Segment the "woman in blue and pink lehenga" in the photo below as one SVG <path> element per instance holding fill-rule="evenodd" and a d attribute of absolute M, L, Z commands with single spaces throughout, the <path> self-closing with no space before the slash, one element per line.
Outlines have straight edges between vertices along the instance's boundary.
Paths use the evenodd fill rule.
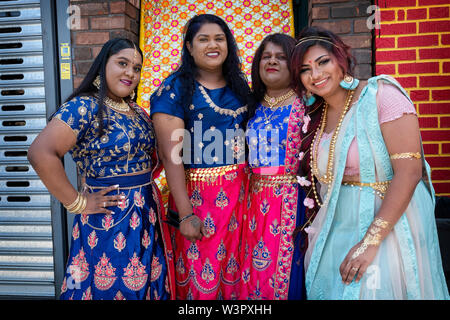
<path fill-rule="evenodd" d="M 285 34 L 273 34 L 266 37 L 256 51 L 252 68 L 252 78 L 254 101 L 249 108 L 249 119 L 247 127 L 247 138 L 249 153 L 248 160 L 251 173 L 248 191 L 248 201 L 243 230 L 242 271 L 242 279 L 240 299 L 265 300 L 305 299 L 304 288 L 302 238 L 299 232 L 297 237 L 294 233 L 295 228 L 301 229 L 304 222 L 304 195 L 296 176 L 300 163 L 301 131 L 305 129 L 304 120 L 304 105 L 294 92 L 290 84 L 289 57 L 295 45 L 295 39 Z"/>
<path fill-rule="evenodd" d="M 154 132 L 148 115 L 135 103 L 131 100 L 139 80 L 142 63 L 142 54 L 134 43 L 125 39 L 112 39 L 105 44 L 80 86 L 55 113 L 48 125 L 35 140 L 29 150 L 29 160 L 50 192 L 71 212 L 75 213 L 69 257 L 60 299 L 88 300 L 93 299 L 116 300 L 169 299 L 171 283 L 169 279 L 170 269 L 170 248 L 164 245 L 165 229 L 160 223 L 160 197 L 152 179 L 152 172 L 157 164 L 152 157 L 155 146 Z M 83 182 L 83 190 L 79 192 L 73 188 L 66 176 L 60 159 L 67 151 L 71 153 Z"/>

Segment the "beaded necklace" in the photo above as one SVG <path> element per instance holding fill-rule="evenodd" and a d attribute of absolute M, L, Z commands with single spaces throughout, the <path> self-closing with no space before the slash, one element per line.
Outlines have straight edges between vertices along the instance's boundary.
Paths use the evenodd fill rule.
<path fill-rule="evenodd" d="M 324 176 L 320 176 L 317 163 L 318 153 L 319 144 L 323 134 L 326 125 L 327 119 L 328 104 L 325 102 L 321 120 L 321 124 L 315 133 L 310 149 L 310 160 L 312 176 L 311 182 L 316 202 L 320 207 L 323 204 L 319 202 L 316 188 L 314 180 L 314 175 L 321 182 L 327 184 L 331 184 L 333 177 L 333 171 L 335 148 L 336 143 L 338 135 L 342 125 L 343 120 L 349 108 L 354 94 L 354 90 L 348 90 L 347 96 L 345 104 L 334 132 L 330 144 L 328 158 L 327 168 L 326 172 Z M 317 141 L 316 149 L 314 147 Z"/>

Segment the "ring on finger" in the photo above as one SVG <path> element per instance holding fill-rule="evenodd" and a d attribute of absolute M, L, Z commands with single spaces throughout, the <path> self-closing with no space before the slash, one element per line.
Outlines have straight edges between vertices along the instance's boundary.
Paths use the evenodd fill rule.
<path fill-rule="evenodd" d="M 103 207 L 106 207 L 106 202 L 103 202 Z"/>
<path fill-rule="evenodd" d="M 356 272 L 357 271 L 360 269 L 356 267 L 352 267 L 351 270 Z"/>

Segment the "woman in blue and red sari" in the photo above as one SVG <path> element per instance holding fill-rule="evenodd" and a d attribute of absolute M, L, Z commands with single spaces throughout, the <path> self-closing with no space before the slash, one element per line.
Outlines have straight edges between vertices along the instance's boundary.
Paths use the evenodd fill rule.
<path fill-rule="evenodd" d="M 131 98 L 139 81 L 142 64 L 142 53 L 134 43 L 126 39 L 112 39 L 105 44 L 79 87 L 55 113 L 49 123 L 30 146 L 28 156 L 31 163 L 48 189 L 70 212 L 75 213 L 70 250 L 65 277 L 62 286 L 61 299 L 88 300 L 170 299 L 170 263 L 166 262 L 165 251 L 169 249 L 162 243 L 165 232 L 159 223 L 160 197 L 152 179 L 152 171 L 158 163 L 151 159 L 155 147 L 155 137 L 149 117 Z M 72 187 L 66 175 L 60 159 L 67 151 L 72 155 L 83 184 L 81 193 Z"/>
<path fill-rule="evenodd" d="M 269 300 L 304 299 L 303 260 L 300 243 L 302 242 L 300 235 L 294 236 L 294 230 L 301 227 L 304 222 L 304 195 L 296 176 L 300 161 L 300 134 L 304 124 L 304 104 L 295 94 L 290 84 L 289 59 L 295 45 L 295 39 L 285 34 L 272 34 L 265 38 L 255 53 L 252 69 L 252 82 L 254 103 L 249 105 L 249 119 L 247 128 L 248 160 L 251 173 L 248 195 L 248 208 L 243 229 L 242 288 L 239 299 Z"/>
<path fill-rule="evenodd" d="M 193 17 L 187 24 L 183 43 L 182 60 L 179 70 L 168 77 L 150 99 L 151 114 L 160 148 L 160 154 L 165 170 L 173 206 L 179 217 L 179 230 L 174 231 L 177 299 L 237 299 L 240 279 L 240 267 L 239 254 L 246 179 L 245 164 L 245 139 L 243 125 L 247 115 L 246 101 L 250 94 L 249 87 L 241 70 L 236 43 L 229 28 L 223 20 L 213 15 L 205 14 Z M 182 148 L 182 159 L 179 154 Z"/>

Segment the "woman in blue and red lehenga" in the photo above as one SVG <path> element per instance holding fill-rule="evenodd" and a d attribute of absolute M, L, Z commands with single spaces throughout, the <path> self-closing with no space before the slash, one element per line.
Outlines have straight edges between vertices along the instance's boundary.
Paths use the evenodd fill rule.
<path fill-rule="evenodd" d="M 73 299 L 77 300 L 100 299 L 110 300 L 117 299 L 169 299 L 172 288 L 171 273 L 170 250 L 165 244 L 165 226 L 160 224 L 160 195 L 152 180 L 152 175 L 156 162 L 151 160 L 155 146 L 155 139 L 151 122 L 147 114 L 131 100 L 139 80 L 142 63 L 142 53 L 134 43 L 125 39 L 112 39 L 105 44 L 80 86 L 55 113 L 47 126 L 34 141 L 29 150 L 29 160 L 50 192 L 71 212 L 76 213 L 73 225 L 71 247 L 60 299 Z M 82 192 L 77 192 L 68 180 L 60 159 L 66 152 L 70 152 L 77 166 L 78 173 L 82 176 L 83 184 Z"/>
<path fill-rule="evenodd" d="M 221 18 L 208 14 L 194 16 L 187 24 L 183 45 L 182 62 L 179 69 L 169 76 L 150 98 L 151 114 L 160 148 L 160 154 L 165 170 L 171 197 L 171 205 L 179 214 L 179 229 L 174 231 L 174 251 L 176 287 L 177 299 L 209 300 L 222 299 L 238 299 L 240 280 L 240 268 L 239 253 L 247 176 L 245 169 L 245 140 L 243 127 L 247 116 L 246 104 L 250 91 L 241 69 L 235 40 L 229 28 Z M 183 140 L 183 160 L 176 156 L 180 136 Z"/>

